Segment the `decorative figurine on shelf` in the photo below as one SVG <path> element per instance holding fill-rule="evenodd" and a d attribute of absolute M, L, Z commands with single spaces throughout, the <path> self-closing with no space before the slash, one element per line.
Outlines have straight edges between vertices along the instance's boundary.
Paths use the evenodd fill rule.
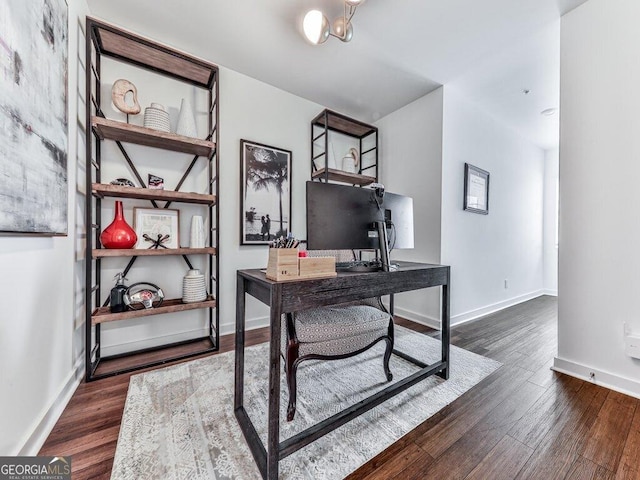
<path fill-rule="evenodd" d="M 137 98 L 137 90 L 134 84 L 125 79 L 120 79 L 115 81 L 112 87 L 112 100 L 115 107 L 120 111 L 128 115 L 132 114 L 135 115 L 140 113 L 141 107 Z M 131 106 L 127 101 L 127 96 L 130 92 L 133 104 Z"/>
<path fill-rule="evenodd" d="M 139 282 L 128 287 L 123 296 L 124 302 L 130 310 L 137 310 L 155 308 L 159 307 L 162 303 L 164 298 L 164 294 L 161 288 L 154 284 L 147 282 Z"/>
<path fill-rule="evenodd" d="M 118 186 L 136 187 L 135 186 L 135 184 L 130 180 L 126 178 L 115 178 L 117 179 L 111 181 L 110 184 Z"/>
<path fill-rule="evenodd" d="M 350 148 L 343 158 L 342 170 L 349 173 L 356 173 L 359 163 L 358 152 L 356 148 Z"/>
<path fill-rule="evenodd" d="M 118 313 L 123 312 L 127 310 L 127 306 L 124 301 L 124 295 L 128 287 L 124 285 L 124 280 L 126 280 L 123 273 L 121 272 L 114 277 L 116 280 L 116 285 L 111 289 L 110 296 L 110 311 L 113 313 Z"/>
<path fill-rule="evenodd" d="M 163 190 L 164 188 L 164 179 L 161 177 L 152 174 L 148 174 L 148 188 L 150 189 L 154 189 Z"/>
<path fill-rule="evenodd" d="M 137 241 L 137 236 L 135 232 L 127 223 L 124 217 L 123 209 L 123 205 L 121 201 L 115 201 L 115 212 L 114 219 L 110 225 L 104 229 L 100 236 L 100 240 L 103 247 L 109 249 L 128 249 L 133 247 Z"/>
<path fill-rule="evenodd" d="M 158 234 L 156 239 L 151 238 L 148 234 L 142 234 L 145 241 L 152 243 L 147 249 L 169 248 L 166 246 L 162 243 L 168 242 L 170 238 L 169 234 L 164 235 Z"/>

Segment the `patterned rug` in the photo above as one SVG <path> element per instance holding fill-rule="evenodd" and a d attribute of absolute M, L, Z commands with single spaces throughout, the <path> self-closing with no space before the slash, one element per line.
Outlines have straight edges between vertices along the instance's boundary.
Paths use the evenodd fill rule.
<path fill-rule="evenodd" d="M 112 473 L 111 480 L 172 479 L 209 480 L 259 480 L 260 475 L 233 413 L 234 367 L 234 351 L 138 375 L 131 377 Z M 500 363 L 452 346 L 450 379 L 445 381 L 437 377 L 430 377 L 288 457 L 280 461 L 280 478 L 290 480 L 342 479 L 500 367 Z M 281 385 L 281 440 L 286 438 L 387 386 L 382 366 L 383 341 L 360 356 L 330 362 L 314 361 L 303 362 L 298 371 L 298 396 L 296 417 L 291 423 L 285 421 L 288 397 L 284 376 Z M 245 352 L 245 406 L 265 445 L 268 381 L 268 347 L 267 343 L 247 348 Z M 440 341 L 396 326 L 396 347 L 430 363 L 440 360 Z M 412 364 L 392 355 L 390 366 L 396 380 L 404 378 L 418 369 Z"/>

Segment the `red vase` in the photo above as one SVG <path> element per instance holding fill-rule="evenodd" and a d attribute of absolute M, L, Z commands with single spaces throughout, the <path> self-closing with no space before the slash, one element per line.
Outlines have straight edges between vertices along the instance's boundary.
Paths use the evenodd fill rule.
<path fill-rule="evenodd" d="M 123 210 L 123 205 L 121 201 L 115 201 L 115 214 L 113 222 L 108 227 L 104 229 L 100 236 L 101 242 L 104 248 L 111 249 L 128 249 L 133 247 L 137 241 L 137 236 L 135 232 L 127 223 L 124 217 Z"/>

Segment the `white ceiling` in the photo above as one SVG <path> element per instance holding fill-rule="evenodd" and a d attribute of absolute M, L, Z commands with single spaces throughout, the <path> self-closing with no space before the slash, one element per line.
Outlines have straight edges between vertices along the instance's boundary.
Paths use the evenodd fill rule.
<path fill-rule="evenodd" d="M 357 12 L 353 20 L 354 38 L 347 45 L 332 37 L 321 46 L 312 46 L 303 39 L 300 26 L 304 15 L 311 8 L 321 8 L 331 20 L 342 13 L 342 0 L 136 0 L 87 0 L 93 15 L 140 33 L 346 114 L 368 122 L 377 120 L 444 84 L 460 91 L 500 121 L 508 124 L 545 149 L 558 144 L 558 116 L 542 117 L 541 110 L 559 105 L 559 17 L 587 0 L 368 0 Z M 527 96 L 521 92 L 525 89 L 531 90 Z"/>

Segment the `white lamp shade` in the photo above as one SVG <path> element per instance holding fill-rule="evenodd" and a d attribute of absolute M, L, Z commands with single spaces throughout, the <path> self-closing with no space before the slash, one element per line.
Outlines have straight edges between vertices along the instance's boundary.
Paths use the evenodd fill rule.
<path fill-rule="evenodd" d="M 305 36 L 311 43 L 316 45 L 325 42 L 329 36 L 330 30 L 330 26 L 328 20 L 324 14 L 318 10 L 310 10 L 305 16 L 303 22 L 303 28 Z"/>

